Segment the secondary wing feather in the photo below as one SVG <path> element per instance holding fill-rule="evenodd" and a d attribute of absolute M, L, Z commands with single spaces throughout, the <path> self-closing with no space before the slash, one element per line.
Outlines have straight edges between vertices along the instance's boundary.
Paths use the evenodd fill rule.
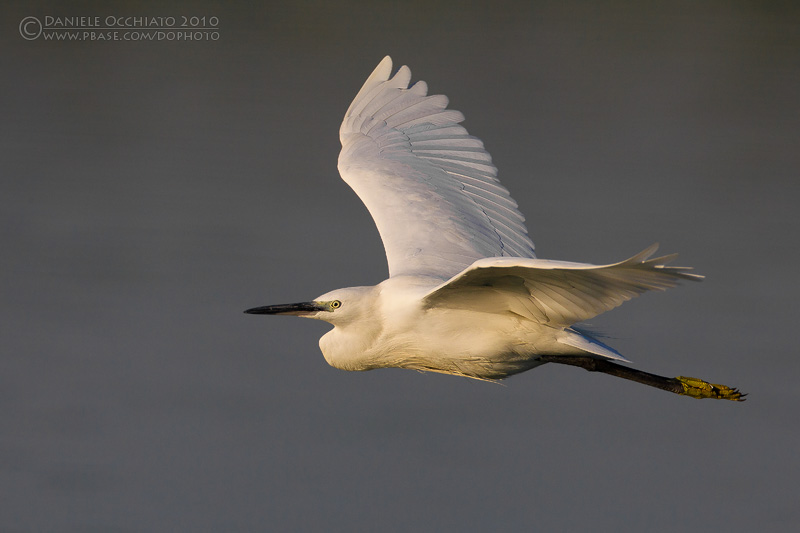
<path fill-rule="evenodd" d="M 411 71 L 404 66 L 391 78 L 392 62 L 387 55 L 367 80 L 348 109 L 340 129 L 341 150 L 338 166 L 341 176 L 363 201 L 378 227 L 387 255 L 390 277 L 401 275 L 424 275 L 448 279 L 479 259 L 493 257 L 535 257 L 533 247 L 517 205 L 497 179 L 497 171 L 481 141 L 471 135 L 459 124 L 464 118 L 460 112 L 447 109 L 448 99 L 444 95 L 427 96 L 427 85 L 420 81 L 410 87 Z"/>

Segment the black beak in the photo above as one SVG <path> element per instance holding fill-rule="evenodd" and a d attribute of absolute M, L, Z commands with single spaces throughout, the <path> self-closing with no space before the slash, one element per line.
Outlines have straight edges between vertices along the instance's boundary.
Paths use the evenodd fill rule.
<path fill-rule="evenodd" d="M 288 315 L 303 316 L 317 312 L 326 309 L 323 305 L 313 301 L 311 302 L 303 302 L 299 303 L 275 305 L 258 307 L 249 309 L 243 312 L 250 314 L 263 314 L 272 315 L 281 314 Z"/>

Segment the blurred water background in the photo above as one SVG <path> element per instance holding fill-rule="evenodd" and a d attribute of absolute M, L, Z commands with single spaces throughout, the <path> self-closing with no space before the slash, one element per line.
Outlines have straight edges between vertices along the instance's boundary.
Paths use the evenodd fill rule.
<path fill-rule="evenodd" d="M 2 5 L 0 96 L 0 531 L 487 531 L 653 531 L 692 530 L 785 531 L 800 524 L 797 496 L 800 435 L 796 328 L 800 146 L 800 9 L 792 2 L 530 2 L 315 2 L 253 6 L 223 3 L 6 2 Z M 749 391 L 747 403 L 696 401 L 576 369 L 543 367 L 496 385 L 400 370 L 347 373 L 326 366 L 316 343 L 328 326 L 317 322 L 243 315 L 250 306 L 306 300 L 337 287 L 378 283 L 387 273 L 380 238 L 365 208 L 337 176 L 338 126 L 347 106 L 371 70 L 388 53 L 464 113 L 470 133 L 482 138 L 523 213 L 540 257 L 600 263 L 622 260 L 657 240 L 708 280 L 637 299 L 591 323 L 640 368 L 665 375 L 694 375 Z M 22 38 L 18 26 L 25 17 L 217 16 L 217 40 L 61 41 Z"/>

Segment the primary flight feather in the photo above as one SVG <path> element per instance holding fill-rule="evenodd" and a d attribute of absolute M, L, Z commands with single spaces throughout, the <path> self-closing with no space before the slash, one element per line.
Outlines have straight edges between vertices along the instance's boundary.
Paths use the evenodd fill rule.
<path fill-rule="evenodd" d="M 335 327 L 319 340 L 322 352 L 330 365 L 347 370 L 398 367 L 492 380 L 501 379 L 548 362 L 563 363 L 614 375 L 696 398 L 744 399 L 738 390 L 692 378 L 666 378 L 619 365 L 613 361 L 626 361 L 617 351 L 573 326 L 649 290 L 665 290 L 683 280 L 703 279 L 686 268 L 666 265 L 675 255 L 649 259 L 658 246 L 654 245 L 623 262 L 603 266 L 537 259 L 518 206 L 498 180 L 495 166 L 480 140 L 472 136 L 459 124 L 464 118 L 460 112 L 447 109 L 448 99 L 443 95 L 427 96 L 427 86 L 422 80 L 410 86 L 411 72 L 405 65 L 392 76 L 392 61 L 387 55 L 368 78 L 346 112 L 339 134 L 342 145 L 338 166 L 342 178 L 363 201 L 377 225 L 386 252 L 390 278 L 377 285 L 334 290 L 310 302 L 247 309 L 250 314 L 288 314 L 327 321 Z"/>

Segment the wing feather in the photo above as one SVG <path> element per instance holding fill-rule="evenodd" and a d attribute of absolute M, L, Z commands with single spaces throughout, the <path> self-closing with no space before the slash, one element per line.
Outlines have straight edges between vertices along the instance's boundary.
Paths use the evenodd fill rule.
<path fill-rule="evenodd" d="M 586 320 L 611 309 L 644 292 L 651 290 L 663 290 L 675 286 L 681 280 L 702 280 L 703 276 L 689 273 L 690 268 L 664 265 L 675 258 L 676 254 L 648 259 L 657 250 L 656 244 L 629 259 L 618 263 L 602 266 L 527 258 L 493 258 L 479 260 L 462 272 L 435 288 L 424 297 L 423 302 L 428 307 L 458 307 L 468 302 L 473 308 L 478 305 L 475 289 L 491 290 L 494 299 L 497 290 L 504 290 L 509 296 L 509 311 L 519 313 L 519 298 L 527 299 L 531 303 L 529 319 L 554 326 L 565 327 Z M 462 298 L 467 290 L 471 296 L 467 299 Z"/>
<path fill-rule="evenodd" d="M 391 78 L 392 63 L 388 55 L 371 74 L 348 109 L 340 129 L 342 148 L 339 159 L 339 173 L 366 205 L 376 223 L 385 247 L 390 275 L 426 275 L 446 279 L 462 271 L 477 260 L 492 257 L 534 257 L 533 247 L 517 205 L 497 179 L 497 170 L 480 140 L 472 136 L 459 124 L 464 118 L 460 112 L 447 109 L 448 99 L 442 95 L 428 96 L 425 82 L 420 81 L 409 87 L 411 71 L 403 65 Z"/>

